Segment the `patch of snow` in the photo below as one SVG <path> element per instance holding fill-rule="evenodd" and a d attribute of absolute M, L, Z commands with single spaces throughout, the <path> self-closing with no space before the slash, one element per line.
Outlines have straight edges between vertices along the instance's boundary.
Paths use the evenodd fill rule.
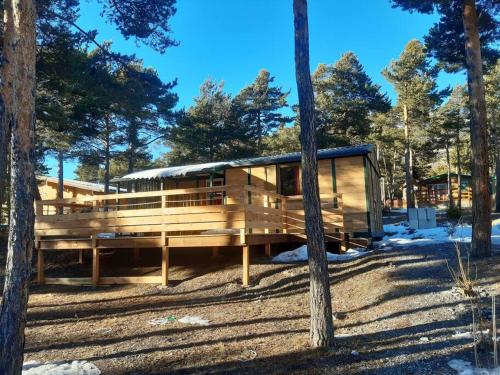
<path fill-rule="evenodd" d="M 152 169 L 130 173 L 121 178 L 128 179 L 144 179 L 161 178 L 168 177 L 185 176 L 190 173 L 206 171 L 211 171 L 223 169 L 229 167 L 231 163 L 225 162 L 212 162 L 210 163 L 206 163 L 182 166 L 178 166 L 163 168 Z"/>
<path fill-rule="evenodd" d="M 175 316 L 171 315 L 168 316 L 163 318 L 158 318 L 149 320 L 148 323 L 151 325 L 163 325 L 171 323 L 175 321 L 176 320 Z"/>
<path fill-rule="evenodd" d="M 42 363 L 35 361 L 28 361 L 23 364 L 22 375 L 100 375 L 101 371 L 92 363 L 85 361 L 78 361 L 66 362 L 62 361 Z"/>
<path fill-rule="evenodd" d="M 457 371 L 457 375 L 500 375 L 500 367 L 495 369 L 477 368 L 473 366 L 471 362 L 460 360 L 458 359 L 454 359 L 448 362 L 448 366 Z"/>
<path fill-rule="evenodd" d="M 308 260 L 307 245 L 303 245 L 298 248 L 294 250 L 281 253 L 276 256 L 272 259 L 272 262 L 277 263 L 287 263 L 304 262 Z M 364 249 L 359 248 L 355 249 L 348 249 L 345 253 L 339 254 L 334 254 L 327 251 L 327 260 L 331 262 L 332 261 L 345 261 L 355 259 L 366 255 L 371 253 L 371 251 L 364 251 Z"/>
<path fill-rule="evenodd" d="M 456 331 L 455 334 L 452 335 L 452 338 L 457 339 L 472 339 L 472 332 L 460 331 Z M 489 329 L 488 329 L 484 331 L 479 331 L 478 330 L 477 335 L 481 335 L 485 336 L 489 334 Z"/>
<path fill-rule="evenodd" d="M 95 236 L 98 238 L 107 239 L 113 239 L 117 236 L 116 235 L 115 233 L 99 233 Z"/>
<path fill-rule="evenodd" d="M 177 321 L 181 322 L 180 323 L 196 325 L 207 326 L 209 325 L 210 321 L 206 319 L 204 319 L 199 316 L 185 316 Z"/>
<path fill-rule="evenodd" d="M 355 350 L 352 350 L 351 353 L 351 355 L 356 356 L 360 355 L 359 354 L 359 352 Z"/>
<path fill-rule="evenodd" d="M 347 333 L 335 333 L 334 336 L 336 338 L 344 338 L 351 337 L 354 335 Z"/>
<path fill-rule="evenodd" d="M 399 224 L 389 224 L 384 226 L 385 235 L 381 244 L 383 246 L 393 245 L 406 246 L 420 246 L 432 244 L 441 244 L 458 242 L 463 243 L 470 243 L 472 235 L 472 227 L 468 225 L 457 226 L 453 232 L 448 226 L 443 226 L 427 229 L 413 229 L 407 226 Z M 500 244 L 500 224 L 492 225 L 492 244 L 496 245 Z"/>

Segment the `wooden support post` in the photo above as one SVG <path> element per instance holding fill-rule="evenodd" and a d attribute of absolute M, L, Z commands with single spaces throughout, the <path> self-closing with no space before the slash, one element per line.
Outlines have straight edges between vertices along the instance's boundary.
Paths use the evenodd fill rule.
<path fill-rule="evenodd" d="M 168 286 L 168 282 L 169 260 L 169 254 L 168 239 L 165 231 L 161 232 L 162 254 L 162 278 L 161 276 L 163 286 Z"/>
<path fill-rule="evenodd" d="M 219 256 L 219 247 L 213 247 L 212 250 L 212 257 L 214 257 L 214 258 Z"/>
<path fill-rule="evenodd" d="M 162 246 L 162 278 L 161 276 L 163 286 L 168 286 L 168 281 L 169 261 L 169 247 L 167 246 Z"/>
<path fill-rule="evenodd" d="M 96 236 L 92 234 L 92 253 L 93 257 L 92 264 L 92 283 L 95 287 L 99 284 L 100 272 L 100 252 L 98 248 L 97 247 L 97 243 Z"/>
<path fill-rule="evenodd" d="M 37 247 L 37 282 L 41 285 L 45 284 L 44 264 L 44 254 L 42 249 L 40 249 L 39 245 L 39 241 L 36 241 Z"/>
<path fill-rule="evenodd" d="M 265 208 L 268 208 L 269 206 L 269 195 L 264 195 L 263 198 L 263 204 Z M 266 234 L 270 233 L 270 231 L 268 227 L 267 227 L 265 228 L 264 229 L 264 233 Z"/>
<path fill-rule="evenodd" d="M 271 245 L 270 243 L 266 243 L 265 246 L 265 256 L 270 257 L 271 255 Z"/>
<path fill-rule="evenodd" d="M 240 242 L 241 244 L 245 244 L 246 242 L 246 233 L 245 229 L 241 228 L 240 231 Z M 246 221 L 245 224 L 246 226 Z"/>
<path fill-rule="evenodd" d="M 348 233 L 344 233 L 342 237 L 341 244 L 341 252 L 346 252 L 349 248 L 349 235 Z"/>
<path fill-rule="evenodd" d="M 79 251 L 79 264 L 83 264 L 83 251 L 81 248 Z"/>
<path fill-rule="evenodd" d="M 283 233 L 287 233 L 288 232 L 287 227 L 288 227 L 287 222 L 287 205 L 286 198 L 284 197 L 282 197 L 281 204 L 281 213 L 283 217 Z"/>
<path fill-rule="evenodd" d="M 140 259 L 140 249 L 138 248 L 134 248 L 133 251 L 133 260 L 134 262 L 138 262 Z"/>
<path fill-rule="evenodd" d="M 249 246 L 244 246 L 242 247 L 243 257 L 243 268 L 242 283 L 243 287 L 248 287 L 249 285 L 249 281 L 250 277 L 249 273 L 250 263 L 250 250 Z"/>

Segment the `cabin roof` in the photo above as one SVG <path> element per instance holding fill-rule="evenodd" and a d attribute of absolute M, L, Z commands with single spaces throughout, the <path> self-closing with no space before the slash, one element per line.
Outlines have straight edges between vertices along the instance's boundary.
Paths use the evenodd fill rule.
<path fill-rule="evenodd" d="M 262 165 L 278 164 L 295 162 L 299 162 L 301 158 L 300 152 L 296 152 L 279 155 L 256 157 L 217 162 L 160 168 L 141 171 L 128 174 L 120 178 L 113 179 L 112 182 L 118 182 L 145 179 L 167 178 L 182 177 L 197 174 L 219 172 L 229 168 Z M 333 148 L 318 150 L 318 159 L 326 159 L 353 156 L 362 155 L 366 155 L 374 150 L 374 146 L 370 144 Z"/>
<path fill-rule="evenodd" d="M 76 180 L 64 179 L 64 186 L 69 186 L 77 188 L 94 192 L 104 192 L 106 187 L 102 184 Z M 43 182 L 47 181 L 53 183 L 58 184 L 58 178 L 49 176 L 37 176 L 37 180 Z M 110 186 L 110 191 L 115 191 L 116 189 Z"/>

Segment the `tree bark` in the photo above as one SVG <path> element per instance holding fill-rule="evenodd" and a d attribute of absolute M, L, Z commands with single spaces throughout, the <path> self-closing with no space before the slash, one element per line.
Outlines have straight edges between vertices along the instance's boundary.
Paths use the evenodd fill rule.
<path fill-rule="evenodd" d="M 457 184 L 458 188 L 457 197 L 457 206 L 460 211 L 462 208 L 462 201 L 461 180 L 461 160 L 460 139 L 460 133 L 458 133 L 457 136 L 456 144 L 457 162 Z"/>
<path fill-rule="evenodd" d="M 104 139 L 105 147 L 105 163 L 104 184 L 104 190 L 105 194 L 109 194 L 110 174 L 110 129 L 109 118 L 107 114 L 105 117 L 105 123 L 106 127 L 105 134 L 105 141 Z"/>
<path fill-rule="evenodd" d="M 5 150 L 0 153 L 0 208 L 2 207 L 5 200 L 5 193 L 8 182 L 7 166 L 8 160 L 8 153 L 7 151 L 10 139 L 10 128 L 9 124 L 6 120 L 5 115 L 5 110 L 3 100 L 0 96 L 0 150 Z M 5 69 L 2 69 L 2 77 L 4 76 L 3 74 Z M 7 63 L 2 65 L 8 65 Z"/>
<path fill-rule="evenodd" d="M 493 129 L 493 133 L 495 141 L 495 183 L 495 212 L 500 213 L 500 147 L 498 134 L 496 128 L 492 126 Z"/>
<path fill-rule="evenodd" d="M 451 169 L 450 156 L 449 147 L 449 143 L 447 142 L 446 141 L 445 147 L 446 153 L 447 173 L 447 190 L 449 202 L 449 208 L 453 208 L 454 204 L 453 196 L 452 191 Z"/>
<path fill-rule="evenodd" d="M 11 178 L 10 182 L 11 194 L 10 228 L 8 243 L 5 279 L 2 302 L 0 306 L 0 374 L 21 374 L 23 360 L 24 338 L 29 281 L 33 248 L 34 218 L 34 192 L 36 184 L 34 173 L 34 111 L 35 65 L 36 50 L 35 43 L 35 22 L 36 12 L 33 0 L 5 0 L 4 5 L 5 32 L 4 37 L 4 64 L 12 65 L 12 74 L 3 77 L 2 95 L 5 105 L 6 118 L 11 130 Z"/>
<path fill-rule="evenodd" d="M 302 177 L 303 201 L 304 206 L 310 278 L 310 308 L 311 312 L 310 333 L 311 346 L 316 347 L 330 347 L 333 343 L 333 320 L 328 268 L 324 238 L 324 232 L 319 193 L 317 170 L 317 145 L 316 130 L 314 124 L 314 98 L 310 72 L 309 57 L 309 44 L 307 6 L 307 0 L 293 0 L 295 36 L 295 64 L 300 113 L 300 126 Z"/>
<path fill-rule="evenodd" d="M 473 256 L 480 257 L 491 256 L 491 199 L 489 189 L 489 172 L 488 139 L 486 107 L 479 34 L 475 4 L 475 0 L 463 0 L 462 13 L 465 37 L 465 44 L 467 75 L 471 118 L 470 119 L 472 163 L 472 233 L 471 252 Z"/>
<path fill-rule="evenodd" d="M 406 196 L 407 208 L 414 208 L 413 191 L 413 184 L 412 167 L 411 152 L 410 135 L 408 119 L 408 109 L 405 103 L 403 106 L 403 116 L 405 139 L 405 152 L 404 156 L 405 170 Z"/>
<path fill-rule="evenodd" d="M 58 181 L 57 198 L 59 199 L 63 199 L 64 197 L 64 155 L 62 151 L 58 151 Z M 62 205 L 58 207 L 58 212 L 59 214 L 63 214 L 64 209 Z"/>

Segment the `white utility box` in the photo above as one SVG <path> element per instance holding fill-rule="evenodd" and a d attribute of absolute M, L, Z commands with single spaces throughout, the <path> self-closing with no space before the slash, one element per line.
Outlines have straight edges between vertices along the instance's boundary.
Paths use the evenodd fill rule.
<path fill-rule="evenodd" d="M 434 208 L 408 208 L 408 216 L 409 224 L 410 228 L 419 229 L 425 229 L 432 228 L 436 227 L 436 212 Z"/>

